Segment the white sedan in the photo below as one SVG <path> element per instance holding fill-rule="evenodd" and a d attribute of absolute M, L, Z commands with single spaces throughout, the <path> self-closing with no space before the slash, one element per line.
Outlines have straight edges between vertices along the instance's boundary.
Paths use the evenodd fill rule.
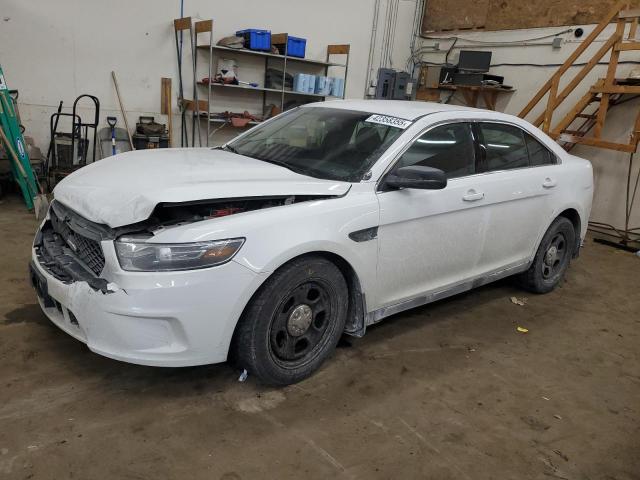
<path fill-rule="evenodd" d="M 569 154 L 539 130 L 521 119 L 495 112 L 421 102 L 367 101 L 337 101 L 306 105 L 279 115 L 216 149 L 173 149 L 124 153 L 90 165 L 65 178 L 54 190 L 55 199 L 32 244 L 31 278 L 44 312 L 55 324 L 99 354 L 127 362 L 158 366 L 190 366 L 231 360 L 264 383 L 279 385 L 296 382 L 313 373 L 332 353 L 342 333 L 363 336 L 368 326 L 394 314 L 515 274 L 526 289 L 544 294 L 557 286 L 586 233 L 593 192 L 591 163 Z"/>

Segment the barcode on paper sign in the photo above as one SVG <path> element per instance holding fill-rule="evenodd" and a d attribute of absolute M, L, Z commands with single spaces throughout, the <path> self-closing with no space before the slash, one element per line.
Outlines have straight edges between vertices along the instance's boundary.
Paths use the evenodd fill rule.
<path fill-rule="evenodd" d="M 380 124 L 388 126 L 396 127 L 401 129 L 405 129 L 411 125 L 411 121 L 396 117 L 377 114 L 373 114 L 364 121 L 366 122 Z"/>

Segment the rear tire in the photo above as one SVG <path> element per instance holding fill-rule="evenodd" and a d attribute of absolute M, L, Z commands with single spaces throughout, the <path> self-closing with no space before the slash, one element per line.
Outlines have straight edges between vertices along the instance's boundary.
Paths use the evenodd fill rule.
<path fill-rule="evenodd" d="M 231 348 L 231 360 L 239 367 L 247 370 L 250 375 L 257 377 L 260 382 L 270 385 L 286 385 L 298 382 L 314 373 L 327 358 L 331 356 L 344 329 L 348 306 L 348 289 L 345 279 L 335 264 L 320 256 L 309 256 L 294 260 L 277 270 L 258 291 L 247 307 L 236 329 Z"/>
<path fill-rule="evenodd" d="M 521 285 L 528 290 L 535 293 L 547 293 L 551 291 L 559 284 L 567 269 L 573 256 L 576 243 L 576 233 L 572 222 L 564 217 L 558 217 L 553 222 L 543 237 L 530 268 L 521 274 L 519 278 Z"/>

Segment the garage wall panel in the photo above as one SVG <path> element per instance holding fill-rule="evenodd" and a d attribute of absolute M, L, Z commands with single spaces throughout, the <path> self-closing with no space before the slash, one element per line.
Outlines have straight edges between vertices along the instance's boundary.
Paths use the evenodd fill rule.
<path fill-rule="evenodd" d="M 474 29 L 482 29 L 491 31 L 598 23 L 617 2 L 617 0 L 482 0 L 475 2 L 464 0 L 427 0 L 423 16 L 422 30 L 423 34 L 435 31 Z M 640 0 L 630 0 L 631 7 L 640 7 Z"/>

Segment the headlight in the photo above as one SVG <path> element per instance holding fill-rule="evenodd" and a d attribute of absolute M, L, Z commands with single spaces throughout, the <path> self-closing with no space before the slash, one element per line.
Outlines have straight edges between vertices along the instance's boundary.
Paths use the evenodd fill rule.
<path fill-rule="evenodd" d="M 187 270 L 204 268 L 222 264 L 232 259 L 244 243 L 245 238 L 238 238 L 212 241 L 171 244 L 149 243 L 140 238 L 128 237 L 122 237 L 115 242 L 116 251 L 121 268 L 128 271 L 164 271 Z"/>

